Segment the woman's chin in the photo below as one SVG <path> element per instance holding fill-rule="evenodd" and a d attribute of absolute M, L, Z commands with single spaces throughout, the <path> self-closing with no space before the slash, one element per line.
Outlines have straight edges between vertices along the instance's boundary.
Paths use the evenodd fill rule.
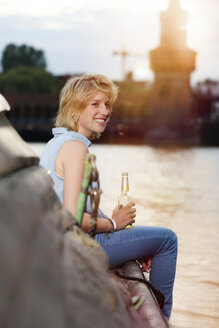
<path fill-rule="evenodd" d="M 97 128 L 95 132 L 98 133 L 103 133 L 106 127 L 106 124 L 105 126 L 101 126 Z"/>

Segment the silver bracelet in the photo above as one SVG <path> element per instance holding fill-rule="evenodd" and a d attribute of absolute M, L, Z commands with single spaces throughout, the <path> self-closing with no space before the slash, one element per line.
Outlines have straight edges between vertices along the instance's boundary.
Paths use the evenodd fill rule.
<path fill-rule="evenodd" d="M 107 219 L 110 220 L 111 224 L 112 222 L 113 228 L 108 232 L 115 232 L 117 229 L 117 225 L 114 219 L 110 218 Z"/>

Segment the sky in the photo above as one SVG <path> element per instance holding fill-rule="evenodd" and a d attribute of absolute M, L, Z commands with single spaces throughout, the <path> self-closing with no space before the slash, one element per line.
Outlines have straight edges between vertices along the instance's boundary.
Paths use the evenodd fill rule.
<path fill-rule="evenodd" d="M 159 46 L 160 38 L 160 25 L 159 14 L 161 10 L 166 10 L 169 0 L 55 0 L 0 0 L 0 56 L 6 44 L 13 43 L 19 45 L 25 43 L 45 52 L 47 63 L 47 69 L 54 74 L 93 73 L 102 73 L 115 80 L 121 80 L 122 76 L 121 63 L 121 57 L 112 55 L 113 51 L 120 51 L 124 49 L 131 54 L 126 60 L 125 67 L 126 71 L 132 70 L 136 80 L 153 80 L 153 73 L 150 69 L 149 58 L 149 51 Z M 187 46 L 198 52 L 197 57 L 196 71 L 191 74 L 192 83 L 209 78 L 219 80 L 219 21 L 218 17 L 219 9 L 219 0 L 180 0 L 182 9 L 187 10 L 189 15 L 187 27 Z"/>

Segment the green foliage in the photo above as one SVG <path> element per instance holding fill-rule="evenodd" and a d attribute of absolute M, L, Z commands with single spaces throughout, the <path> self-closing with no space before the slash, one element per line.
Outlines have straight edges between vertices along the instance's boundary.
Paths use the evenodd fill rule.
<path fill-rule="evenodd" d="M 46 67 L 46 62 L 45 58 L 44 53 L 42 50 L 38 50 L 24 44 L 20 46 L 18 46 L 14 44 L 8 44 L 3 51 L 1 62 L 2 68 L 4 72 L 14 67 L 21 66 L 28 66 L 37 67 L 43 69 L 47 68 Z"/>
<path fill-rule="evenodd" d="M 59 83 L 56 77 L 55 77 L 50 73 L 40 68 L 20 66 L 21 67 L 16 67 L 6 71 L 0 75 L 0 93 L 21 93 L 25 94 L 32 93 L 55 93 L 58 91 Z"/>

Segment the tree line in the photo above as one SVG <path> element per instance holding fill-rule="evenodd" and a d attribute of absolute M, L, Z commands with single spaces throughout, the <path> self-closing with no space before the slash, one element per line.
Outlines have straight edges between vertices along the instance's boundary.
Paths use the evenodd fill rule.
<path fill-rule="evenodd" d="M 1 61 L 2 72 L 0 74 L 0 93 L 57 93 L 59 88 L 59 82 L 58 78 L 46 70 L 47 65 L 45 55 L 43 50 L 34 48 L 34 47 L 23 44 L 21 45 L 16 45 L 11 43 L 6 46 L 2 52 Z"/>

